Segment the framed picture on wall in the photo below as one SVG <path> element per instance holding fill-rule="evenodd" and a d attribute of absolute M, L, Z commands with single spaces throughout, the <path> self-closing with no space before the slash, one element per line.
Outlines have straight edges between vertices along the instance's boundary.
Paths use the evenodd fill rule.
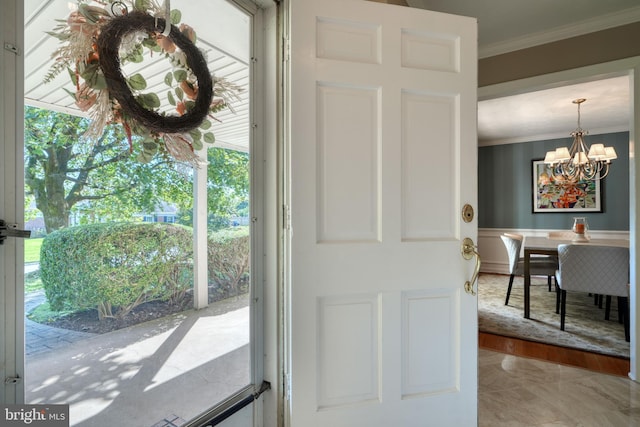
<path fill-rule="evenodd" d="M 551 167 L 547 165 L 541 160 L 532 160 L 533 208 L 533 213 L 557 213 L 566 212 L 570 213 L 585 212 L 602 212 L 602 204 L 601 183 L 599 179 L 591 181 L 579 181 L 573 184 L 554 179 Z"/>

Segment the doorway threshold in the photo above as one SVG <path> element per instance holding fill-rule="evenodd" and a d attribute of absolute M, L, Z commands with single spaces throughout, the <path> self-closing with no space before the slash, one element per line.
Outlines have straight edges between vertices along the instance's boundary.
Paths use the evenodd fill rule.
<path fill-rule="evenodd" d="M 618 357 L 542 343 L 482 332 L 479 332 L 479 348 L 490 350 L 512 355 L 526 357 L 553 362 L 560 364 L 582 368 L 596 372 L 624 377 L 627 377 L 630 370 L 630 359 Z"/>

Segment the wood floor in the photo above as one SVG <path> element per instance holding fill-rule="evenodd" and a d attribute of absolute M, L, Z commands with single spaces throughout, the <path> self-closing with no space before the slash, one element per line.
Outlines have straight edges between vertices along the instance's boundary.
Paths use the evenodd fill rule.
<path fill-rule="evenodd" d="M 602 373 L 620 376 L 627 377 L 630 369 L 630 359 L 598 354 L 590 352 L 578 350 L 502 336 L 481 332 L 479 332 L 479 348 L 492 350 L 513 355 L 545 360 L 565 365 L 578 367 Z"/>

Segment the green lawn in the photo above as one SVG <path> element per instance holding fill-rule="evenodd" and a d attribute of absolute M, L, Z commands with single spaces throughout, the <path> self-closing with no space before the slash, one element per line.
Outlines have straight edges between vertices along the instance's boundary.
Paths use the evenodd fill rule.
<path fill-rule="evenodd" d="M 42 281 L 40 277 L 40 271 L 36 269 L 36 271 L 25 274 L 24 283 L 25 289 L 25 293 L 27 293 L 39 290 L 43 288 Z"/>
<path fill-rule="evenodd" d="M 25 239 L 25 263 L 38 262 L 40 258 L 40 249 L 42 244 L 43 238 L 35 238 L 31 239 Z"/>
<path fill-rule="evenodd" d="M 42 244 L 43 238 L 24 239 L 25 247 L 25 263 L 39 262 L 40 256 L 40 249 Z M 31 292 L 42 288 L 42 284 L 39 270 L 25 274 L 25 292 Z"/>

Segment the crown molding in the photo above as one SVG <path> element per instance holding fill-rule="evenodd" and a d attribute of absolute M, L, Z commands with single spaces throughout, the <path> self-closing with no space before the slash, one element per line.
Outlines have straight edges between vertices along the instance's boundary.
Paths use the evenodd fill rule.
<path fill-rule="evenodd" d="M 520 37 L 510 39 L 503 42 L 492 43 L 479 48 L 478 55 L 480 59 L 528 48 L 565 39 L 620 26 L 640 21 L 640 6 L 638 6 L 598 17 L 555 28 L 551 30 L 535 33 Z"/>
<path fill-rule="evenodd" d="M 478 140 L 478 147 L 482 147 L 500 145 L 514 144 L 518 143 L 546 141 L 560 139 L 571 139 L 571 135 L 566 132 L 558 132 L 554 133 L 549 133 L 534 135 L 529 135 L 523 136 L 489 140 Z M 594 136 L 622 132 L 629 132 L 629 126 L 622 125 L 620 126 L 604 127 L 591 130 L 589 132 L 585 137 L 588 143 Z"/>

